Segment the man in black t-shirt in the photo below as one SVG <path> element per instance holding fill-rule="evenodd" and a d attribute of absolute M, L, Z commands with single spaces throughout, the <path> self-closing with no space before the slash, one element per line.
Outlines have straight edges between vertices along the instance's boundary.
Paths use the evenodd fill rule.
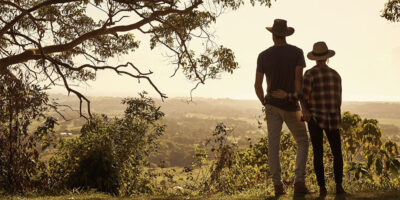
<path fill-rule="evenodd" d="M 294 193 L 309 193 L 305 184 L 305 169 L 309 146 L 305 123 L 301 121 L 301 114 L 299 104 L 297 100 L 290 101 L 283 99 L 273 98 L 270 92 L 281 89 L 289 93 L 302 90 L 302 76 L 305 63 L 303 52 L 300 48 L 286 43 L 286 36 L 292 35 L 295 30 L 291 27 L 287 27 L 287 21 L 280 19 L 275 19 L 272 27 L 266 27 L 272 33 L 274 45 L 260 53 L 258 57 L 256 74 L 255 87 L 256 93 L 261 103 L 265 106 L 266 118 L 268 130 L 268 151 L 269 163 L 275 190 L 275 195 L 285 194 L 285 190 L 281 178 L 281 171 L 279 155 L 281 130 L 284 121 L 294 137 L 298 146 L 296 158 L 295 178 Z M 264 97 L 263 81 L 265 74 L 267 85 L 267 92 Z"/>

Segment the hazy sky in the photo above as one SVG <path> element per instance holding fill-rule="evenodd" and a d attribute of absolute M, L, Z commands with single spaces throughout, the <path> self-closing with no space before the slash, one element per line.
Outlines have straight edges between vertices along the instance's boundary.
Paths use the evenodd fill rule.
<path fill-rule="evenodd" d="M 258 6 L 254 7 L 246 5 L 236 11 L 230 11 L 222 15 L 214 26 L 216 37 L 215 41 L 234 50 L 240 68 L 232 74 L 223 74 L 220 80 L 208 80 L 205 85 L 201 85 L 194 93 L 194 98 L 199 97 L 246 99 L 256 99 L 253 85 L 254 81 L 257 56 L 262 51 L 272 45 L 271 35 L 264 27 L 272 25 L 274 18 L 286 19 L 289 26 L 295 27 L 295 34 L 287 38 L 288 43 L 295 45 L 303 49 L 305 54 L 311 50 L 314 42 L 319 41 L 325 41 L 330 49 L 336 50 L 336 55 L 330 59 L 329 65 L 341 74 L 343 82 L 343 100 L 348 101 L 400 101 L 400 23 L 392 23 L 380 17 L 380 12 L 383 8 L 385 0 L 303 0 L 299 1 L 277 0 L 271 8 Z M 130 61 L 145 71 L 150 69 L 154 72 L 152 78 L 159 89 L 170 97 L 189 97 L 189 93 L 194 83 L 186 80 L 179 72 L 174 78 L 169 78 L 175 67 L 163 54 L 167 50 L 161 49 L 150 51 L 148 43 L 148 37 L 137 35 L 138 39 L 143 39 L 140 50 L 128 55 L 110 61 L 110 63 L 123 63 Z M 139 91 L 146 90 L 153 96 L 158 96 L 145 80 L 139 84 L 137 80 L 127 77 L 117 75 L 111 71 L 99 72 L 96 81 L 80 88 L 81 93 L 91 96 L 135 96 Z M 51 92 L 66 93 L 64 88 L 55 88 Z M 306 59 L 307 70 L 315 64 L 311 61 Z"/>

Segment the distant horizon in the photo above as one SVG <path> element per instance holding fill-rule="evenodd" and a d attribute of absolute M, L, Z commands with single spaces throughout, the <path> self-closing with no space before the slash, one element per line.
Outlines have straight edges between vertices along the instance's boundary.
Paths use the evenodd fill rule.
<path fill-rule="evenodd" d="M 258 101 L 256 97 L 252 99 L 248 98 L 240 98 L 220 97 L 215 97 L 197 96 L 193 95 L 193 101 L 197 99 L 204 99 L 221 100 L 225 100 L 223 99 L 230 100 L 234 100 L 253 101 Z M 362 102 L 371 103 L 400 103 L 400 100 L 343 100 L 343 102 L 352 103 L 352 102 L 357 103 L 357 102 L 364 103 Z M 82 94 L 87 97 L 104 98 L 122 98 L 135 97 L 138 95 L 131 95 L 133 96 L 125 95 L 116 95 L 112 96 L 108 95 L 88 95 Z M 54 95 L 58 95 L 67 96 L 73 98 L 78 98 L 73 94 L 70 95 L 57 92 L 47 92 L 50 96 Z M 190 96 L 168 96 L 168 94 L 166 95 L 169 97 L 164 100 L 173 99 L 183 99 L 190 100 Z M 148 95 L 150 97 L 154 99 L 160 100 L 162 99 L 158 96 Z"/>

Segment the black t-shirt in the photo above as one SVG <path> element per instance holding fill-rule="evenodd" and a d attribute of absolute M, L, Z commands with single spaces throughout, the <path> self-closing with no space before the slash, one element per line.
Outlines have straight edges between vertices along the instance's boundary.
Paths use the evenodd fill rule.
<path fill-rule="evenodd" d="M 257 62 L 257 72 L 264 73 L 267 78 L 270 82 L 269 91 L 268 91 L 265 99 L 265 103 L 275 106 L 288 111 L 296 111 L 300 109 L 298 101 L 289 101 L 285 99 L 278 99 L 274 98 L 270 95 L 272 91 L 276 90 L 281 89 L 289 93 L 295 92 L 295 78 L 296 66 L 300 66 L 305 67 L 305 63 L 303 51 L 299 48 L 295 46 L 287 44 L 282 46 L 273 46 L 265 50 L 259 54 Z"/>

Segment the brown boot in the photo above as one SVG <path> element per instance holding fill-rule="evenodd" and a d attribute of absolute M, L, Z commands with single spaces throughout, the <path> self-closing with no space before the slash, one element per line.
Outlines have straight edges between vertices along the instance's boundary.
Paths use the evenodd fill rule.
<path fill-rule="evenodd" d="M 275 195 L 276 196 L 287 194 L 286 193 L 284 189 L 283 185 L 274 185 Z"/>
<path fill-rule="evenodd" d="M 321 187 L 320 185 L 320 190 L 319 195 L 322 197 L 327 196 L 327 190 L 325 186 L 323 186 Z"/>
<path fill-rule="evenodd" d="M 343 195 L 347 194 L 343 188 L 342 185 L 336 185 L 336 194 Z"/>
<path fill-rule="evenodd" d="M 305 184 L 305 182 L 296 182 L 294 185 L 294 193 L 301 194 L 308 194 L 310 193 Z"/>

